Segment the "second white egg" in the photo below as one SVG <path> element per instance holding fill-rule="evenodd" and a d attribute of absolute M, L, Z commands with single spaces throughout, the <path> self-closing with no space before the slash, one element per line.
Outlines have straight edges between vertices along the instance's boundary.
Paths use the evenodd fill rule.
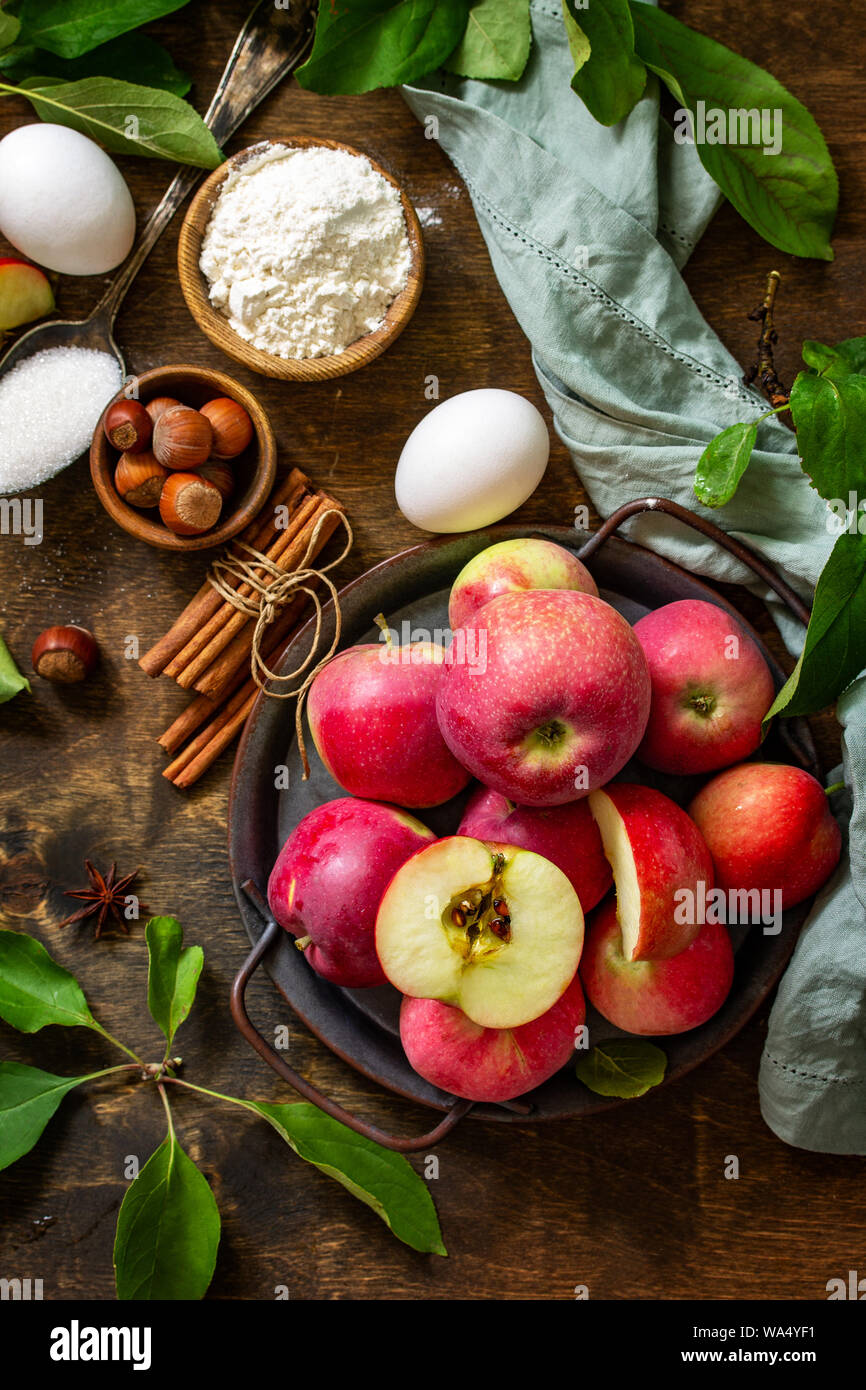
<path fill-rule="evenodd" d="M 521 505 L 537 487 L 547 467 L 550 443 L 547 427 L 539 410 L 522 395 L 502 389 L 476 389 L 451 397 L 432 409 L 416 427 L 404 445 L 398 464 L 395 481 L 396 500 L 402 514 L 417 527 L 428 531 L 452 533 L 477 529 L 497 522 Z"/>

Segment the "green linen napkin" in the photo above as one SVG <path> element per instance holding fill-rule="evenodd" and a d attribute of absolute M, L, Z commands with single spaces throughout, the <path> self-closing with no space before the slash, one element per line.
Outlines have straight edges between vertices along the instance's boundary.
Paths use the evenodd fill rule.
<path fill-rule="evenodd" d="M 626 121 L 611 130 L 597 124 L 570 88 L 571 64 L 558 0 L 532 0 L 533 49 L 520 83 L 482 83 L 441 73 L 402 92 L 428 134 L 439 140 L 466 184 L 500 284 L 530 343 L 536 372 L 582 482 L 602 517 L 633 497 L 658 494 L 700 511 L 691 487 L 698 456 L 720 428 L 764 413 L 764 398 L 742 384 L 742 369 L 702 318 L 679 273 L 720 199 L 690 145 L 678 145 L 659 113 L 656 79 Z M 828 1152 L 866 1152 L 866 681 L 860 679 L 840 702 L 847 790 L 833 804 L 850 830 L 851 853 L 815 904 L 774 1003 L 760 1076 L 761 1108 L 769 1126 L 788 1143 Z M 833 543 L 825 506 L 799 468 L 793 434 L 773 418 L 759 428 L 759 448 L 735 498 L 719 513 L 705 513 L 770 561 L 802 595 L 809 596 Z M 803 629 L 738 561 L 670 518 L 649 514 L 630 522 L 624 533 L 711 580 L 744 583 L 767 601 L 792 652 L 802 644 Z"/>

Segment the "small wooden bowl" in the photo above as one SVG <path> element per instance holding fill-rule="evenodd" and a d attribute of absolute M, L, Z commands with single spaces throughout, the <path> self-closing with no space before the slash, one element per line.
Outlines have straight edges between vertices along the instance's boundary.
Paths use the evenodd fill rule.
<path fill-rule="evenodd" d="M 350 146 L 334 140 L 298 136 L 264 141 L 233 156 L 206 179 L 193 198 L 181 228 L 178 250 L 179 281 L 189 310 L 206 336 L 230 357 L 258 373 L 278 379 L 313 381 L 340 376 L 354 371 L 377 358 L 402 332 L 417 306 L 423 284 L 425 257 L 420 223 L 411 202 L 396 180 L 379 163 Z M 231 168 L 244 162 L 267 145 L 279 144 L 294 148 L 323 147 L 342 150 L 365 159 L 400 192 L 407 229 L 411 258 L 407 284 L 390 305 L 379 328 L 357 340 L 339 354 L 299 359 L 285 359 L 253 347 L 233 331 L 226 317 L 211 304 L 206 280 L 199 266 L 204 234 L 221 187 Z"/>
<path fill-rule="evenodd" d="M 96 492 L 105 510 L 129 534 L 159 548 L 177 551 L 193 551 L 219 546 L 236 536 L 259 512 L 269 496 L 275 480 L 277 453 L 275 438 L 266 413 L 254 395 L 241 385 L 221 372 L 189 365 L 176 365 L 150 370 L 137 376 L 138 395 L 143 404 L 158 396 L 171 396 L 196 409 L 217 397 L 231 397 L 248 412 L 254 428 L 254 438 L 246 451 L 229 463 L 236 476 L 236 486 L 217 525 L 209 531 L 197 536 L 177 536 L 161 522 L 157 508 L 145 510 L 128 505 L 119 495 L 114 484 L 114 474 L 119 453 L 106 441 L 101 418 L 93 437 L 90 453 L 91 475 Z M 121 390 L 109 405 L 125 396 Z"/>

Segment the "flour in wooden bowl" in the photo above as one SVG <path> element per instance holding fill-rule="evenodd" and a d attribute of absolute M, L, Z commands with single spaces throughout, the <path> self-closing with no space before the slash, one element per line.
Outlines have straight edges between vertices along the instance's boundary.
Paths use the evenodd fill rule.
<path fill-rule="evenodd" d="M 211 302 L 227 319 L 234 332 L 254 347 L 282 358 L 298 359 L 336 355 L 381 325 L 389 306 L 407 283 L 411 256 L 400 191 L 380 174 L 365 157 L 322 146 L 295 149 L 279 145 L 269 145 L 231 170 L 223 183 L 204 235 L 199 266 L 208 282 Z"/>

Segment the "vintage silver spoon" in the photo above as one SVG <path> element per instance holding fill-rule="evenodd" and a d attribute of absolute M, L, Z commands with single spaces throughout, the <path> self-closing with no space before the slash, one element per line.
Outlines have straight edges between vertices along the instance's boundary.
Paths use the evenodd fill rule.
<path fill-rule="evenodd" d="M 315 22 L 315 0 L 292 0 L 288 8 L 278 8 L 272 0 L 259 0 L 238 37 L 204 120 L 220 146 L 232 135 L 285 75 L 300 63 L 311 46 Z M 144 228 L 135 247 L 88 318 L 77 321 L 53 321 L 41 324 L 21 335 L 0 360 L 0 377 L 32 354 L 57 347 L 89 348 L 113 354 L 125 377 L 125 363 L 112 331 L 120 305 L 143 263 L 180 206 L 204 172 L 188 166 L 180 169 Z"/>

